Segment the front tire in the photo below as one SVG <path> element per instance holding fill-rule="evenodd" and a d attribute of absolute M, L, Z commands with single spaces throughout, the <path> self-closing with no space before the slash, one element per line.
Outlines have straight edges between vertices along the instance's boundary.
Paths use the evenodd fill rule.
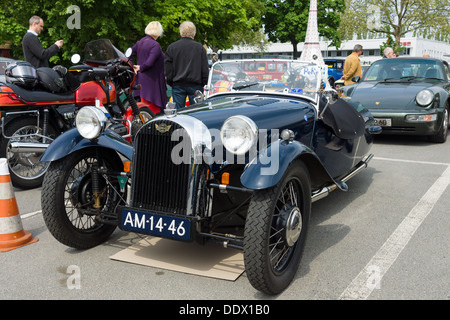
<path fill-rule="evenodd" d="M 311 185 L 308 171 L 303 162 L 297 160 L 290 165 L 283 178 L 276 186 L 268 189 L 255 191 L 251 200 L 246 220 L 244 235 L 244 258 L 246 274 L 253 287 L 267 294 L 277 294 L 281 292 L 290 284 L 296 273 L 300 262 L 304 246 L 311 213 Z"/>
<path fill-rule="evenodd" d="M 92 176 L 93 165 L 98 163 L 96 149 L 83 149 L 62 159 L 52 162 L 45 177 L 42 190 L 41 201 L 43 218 L 51 234 L 60 242 L 70 247 L 81 249 L 87 249 L 98 245 L 106 241 L 115 229 L 116 225 L 104 224 L 98 218 L 99 210 L 113 212 L 117 205 L 125 196 L 117 192 L 119 188 L 117 178 L 107 181 L 100 175 L 101 197 L 101 203 L 102 207 L 98 210 L 93 209 Z M 102 165 L 109 170 L 122 171 L 122 162 L 115 152 L 101 150 L 103 161 Z M 92 209 L 89 213 L 86 209 Z"/>
<path fill-rule="evenodd" d="M 446 142 L 448 133 L 449 119 L 449 110 L 450 108 L 447 103 L 444 109 L 443 118 L 442 124 L 438 132 L 434 135 L 430 136 L 429 140 L 432 142 L 438 143 L 442 143 Z"/>

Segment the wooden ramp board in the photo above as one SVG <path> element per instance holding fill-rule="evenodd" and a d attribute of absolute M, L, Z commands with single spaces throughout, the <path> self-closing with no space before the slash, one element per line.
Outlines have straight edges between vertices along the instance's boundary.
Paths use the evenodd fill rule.
<path fill-rule="evenodd" d="M 242 251 L 235 249 L 221 247 L 215 244 L 209 243 L 202 245 L 195 243 L 187 243 L 167 239 L 151 237 L 146 237 L 135 244 L 117 253 L 110 257 L 111 259 L 121 261 L 163 269 L 191 274 L 202 276 L 234 281 L 244 272 L 244 264 Z"/>

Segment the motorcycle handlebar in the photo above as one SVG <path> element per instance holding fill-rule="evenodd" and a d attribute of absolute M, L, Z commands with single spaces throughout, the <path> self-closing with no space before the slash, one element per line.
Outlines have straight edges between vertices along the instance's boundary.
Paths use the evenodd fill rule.
<path fill-rule="evenodd" d="M 132 67 L 128 66 L 121 65 L 118 67 L 119 71 L 127 71 L 131 69 L 131 68 Z"/>

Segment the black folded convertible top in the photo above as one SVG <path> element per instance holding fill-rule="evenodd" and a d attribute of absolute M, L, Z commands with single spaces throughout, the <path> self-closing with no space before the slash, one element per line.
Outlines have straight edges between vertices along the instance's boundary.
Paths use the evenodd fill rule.
<path fill-rule="evenodd" d="M 350 104 L 344 100 L 339 98 L 334 104 L 328 105 L 325 110 L 323 117 L 323 122 L 327 125 L 332 128 L 336 136 L 342 139 L 354 139 L 360 136 L 364 135 L 365 129 L 365 122 L 361 114 Z"/>

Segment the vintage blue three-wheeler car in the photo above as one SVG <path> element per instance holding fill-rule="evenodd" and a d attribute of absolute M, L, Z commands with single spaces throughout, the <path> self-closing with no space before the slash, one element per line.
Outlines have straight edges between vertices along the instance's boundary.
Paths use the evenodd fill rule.
<path fill-rule="evenodd" d="M 178 110 L 168 107 L 163 115 L 148 122 L 139 130 L 131 146 L 116 132 L 121 125 L 95 107 L 84 107 L 77 115 L 77 128 L 62 135 L 50 145 L 41 160 L 51 162 L 42 189 L 42 210 L 47 227 L 56 239 L 71 247 L 85 249 L 104 243 L 117 226 L 122 230 L 182 241 L 215 242 L 222 246 L 243 250 L 246 274 L 251 284 L 257 289 L 268 294 L 278 294 L 288 286 L 296 274 L 304 247 L 313 202 L 326 196 L 333 190 L 348 190 L 346 181 L 365 168 L 372 157 L 370 151 L 374 134 L 379 132 L 370 113 L 339 98 L 334 90 L 323 90 L 322 71 L 316 64 L 291 60 L 242 60 L 216 62 L 211 69 L 204 100 L 192 106 Z M 275 77 L 269 68 L 275 68 L 281 75 Z M 257 69 L 258 75 L 248 71 Z"/>

